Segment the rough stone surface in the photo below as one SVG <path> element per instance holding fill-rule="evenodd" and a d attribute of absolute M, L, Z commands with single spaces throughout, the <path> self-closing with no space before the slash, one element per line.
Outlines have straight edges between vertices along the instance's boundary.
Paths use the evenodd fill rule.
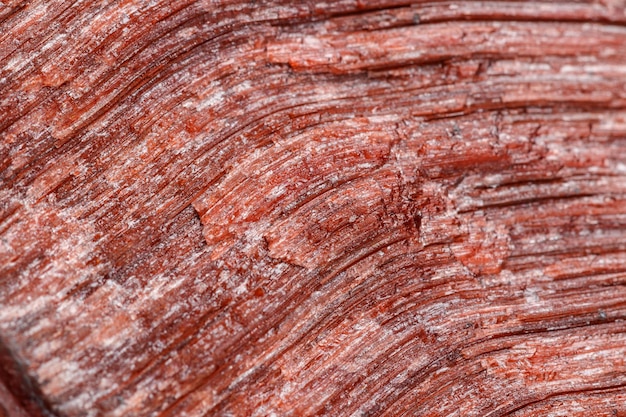
<path fill-rule="evenodd" d="M 450 1 L 342 0 L 332 1 L 142 0 L 8 0 L 0 6 L 0 416 L 507 416 L 626 416 L 626 4 L 623 0 L 583 1 Z"/>

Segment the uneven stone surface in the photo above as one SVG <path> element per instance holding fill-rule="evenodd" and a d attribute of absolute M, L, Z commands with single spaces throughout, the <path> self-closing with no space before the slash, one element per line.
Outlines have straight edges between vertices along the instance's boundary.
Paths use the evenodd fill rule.
<path fill-rule="evenodd" d="M 626 4 L 623 0 L 410 2 L 389 0 L 285 1 L 8 0 L 0 8 L 0 416 L 626 416 Z"/>

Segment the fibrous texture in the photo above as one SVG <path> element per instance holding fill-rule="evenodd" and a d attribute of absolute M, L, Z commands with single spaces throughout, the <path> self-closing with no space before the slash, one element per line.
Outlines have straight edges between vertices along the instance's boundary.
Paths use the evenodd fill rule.
<path fill-rule="evenodd" d="M 117 1 L 11 0 L 0 3 L 0 413 L 12 416 L 571 416 L 625 416 L 626 410 L 626 6 L 623 1 L 359 1 L 121 0 Z"/>

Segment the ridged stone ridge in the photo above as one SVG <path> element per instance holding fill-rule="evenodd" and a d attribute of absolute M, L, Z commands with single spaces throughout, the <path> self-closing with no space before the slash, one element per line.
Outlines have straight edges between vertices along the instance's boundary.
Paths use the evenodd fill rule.
<path fill-rule="evenodd" d="M 626 2 L 622 0 L 535 1 L 271 0 L 11 0 L 0 2 L 0 417 L 405 416 L 626 416 Z"/>

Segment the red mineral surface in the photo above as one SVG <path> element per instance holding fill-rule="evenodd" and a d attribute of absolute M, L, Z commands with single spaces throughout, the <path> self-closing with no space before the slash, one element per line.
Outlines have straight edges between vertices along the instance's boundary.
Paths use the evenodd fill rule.
<path fill-rule="evenodd" d="M 243 0 L 12 0 L 0 2 L 0 417 L 357 416 L 626 416 L 626 2 L 622 0 L 535 1 Z"/>

